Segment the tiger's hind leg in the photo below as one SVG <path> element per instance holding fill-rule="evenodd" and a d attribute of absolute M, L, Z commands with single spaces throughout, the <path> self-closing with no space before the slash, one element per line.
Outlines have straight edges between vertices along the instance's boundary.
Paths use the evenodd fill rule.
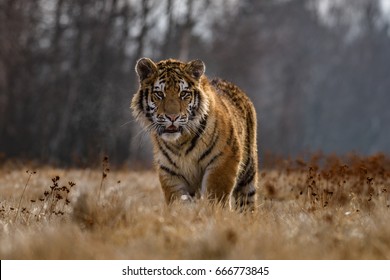
<path fill-rule="evenodd" d="M 231 204 L 232 208 L 243 212 L 246 211 L 251 211 L 255 210 L 256 199 L 257 179 L 257 164 L 250 158 L 249 158 L 245 167 L 240 173 L 237 179 L 237 181 L 232 193 Z"/>
<path fill-rule="evenodd" d="M 255 210 L 256 200 L 256 189 L 255 184 L 251 183 L 243 187 L 239 190 L 234 190 L 232 194 L 232 203 L 231 207 L 242 212 L 249 211 L 253 211 Z"/>

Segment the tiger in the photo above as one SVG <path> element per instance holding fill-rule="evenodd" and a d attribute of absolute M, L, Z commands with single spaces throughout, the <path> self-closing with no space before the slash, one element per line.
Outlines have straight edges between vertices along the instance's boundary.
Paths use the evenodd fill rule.
<path fill-rule="evenodd" d="M 253 104 L 245 93 L 236 85 L 220 78 L 209 80 L 205 74 L 206 65 L 200 60 L 194 60 L 187 62 L 171 59 L 163 60 L 157 63 L 148 58 L 141 58 L 136 63 L 135 70 L 139 79 L 139 88 L 132 98 L 130 106 L 134 117 L 151 136 L 153 147 L 154 162 L 166 203 L 170 205 L 175 201 L 193 201 L 197 199 L 207 199 L 218 204 L 243 211 L 255 209 L 258 177 L 257 128 L 256 112 Z"/>

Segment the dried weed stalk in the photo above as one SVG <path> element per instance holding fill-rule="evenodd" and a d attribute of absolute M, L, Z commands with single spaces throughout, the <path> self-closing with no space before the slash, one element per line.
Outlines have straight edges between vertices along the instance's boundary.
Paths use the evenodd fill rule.
<path fill-rule="evenodd" d="M 108 156 L 104 156 L 102 163 L 102 174 L 99 191 L 98 193 L 98 197 L 97 202 L 100 203 L 101 193 L 103 189 L 104 183 L 106 179 L 108 174 L 110 171 L 109 165 L 109 161 Z"/>
<path fill-rule="evenodd" d="M 23 197 L 27 188 L 29 182 L 33 174 L 36 174 L 36 171 L 31 171 L 27 170 L 26 172 L 28 175 L 28 177 L 24 187 L 17 207 L 17 211 L 14 220 L 14 224 L 17 220 L 18 216 L 20 212 L 20 209 Z M 23 211 L 27 210 L 26 209 L 25 207 Z"/>

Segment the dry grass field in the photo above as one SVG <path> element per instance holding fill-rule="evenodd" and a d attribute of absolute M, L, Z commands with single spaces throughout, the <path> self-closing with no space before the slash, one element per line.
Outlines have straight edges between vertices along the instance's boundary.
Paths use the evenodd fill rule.
<path fill-rule="evenodd" d="M 351 156 L 342 159 L 335 157 L 314 157 L 307 162 L 301 160 L 275 161 L 270 168 L 260 170 L 258 209 L 253 213 L 236 213 L 204 201 L 187 204 L 176 204 L 171 207 L 165 205 L 155 172 L 142 170 L 109 169 L 107 159 L 103 163 L 102 169 L 58 169 L 51 167 L 28 164 L 4 163 L 0 167 L 0 259 L 390 259 L 390 160 L 380 154 L 366 158 Z"/>

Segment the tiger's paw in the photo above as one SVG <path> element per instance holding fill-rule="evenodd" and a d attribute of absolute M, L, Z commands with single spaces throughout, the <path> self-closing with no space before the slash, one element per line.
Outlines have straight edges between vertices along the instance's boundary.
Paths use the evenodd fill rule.
<path fill-rule="evenodd" d="M 182 196 L 181 194 L 180 201 L 185 202 L 193 202 L 194 200 L 194 199 L 191 195 L 187 194 L 183 194 Z"/>

